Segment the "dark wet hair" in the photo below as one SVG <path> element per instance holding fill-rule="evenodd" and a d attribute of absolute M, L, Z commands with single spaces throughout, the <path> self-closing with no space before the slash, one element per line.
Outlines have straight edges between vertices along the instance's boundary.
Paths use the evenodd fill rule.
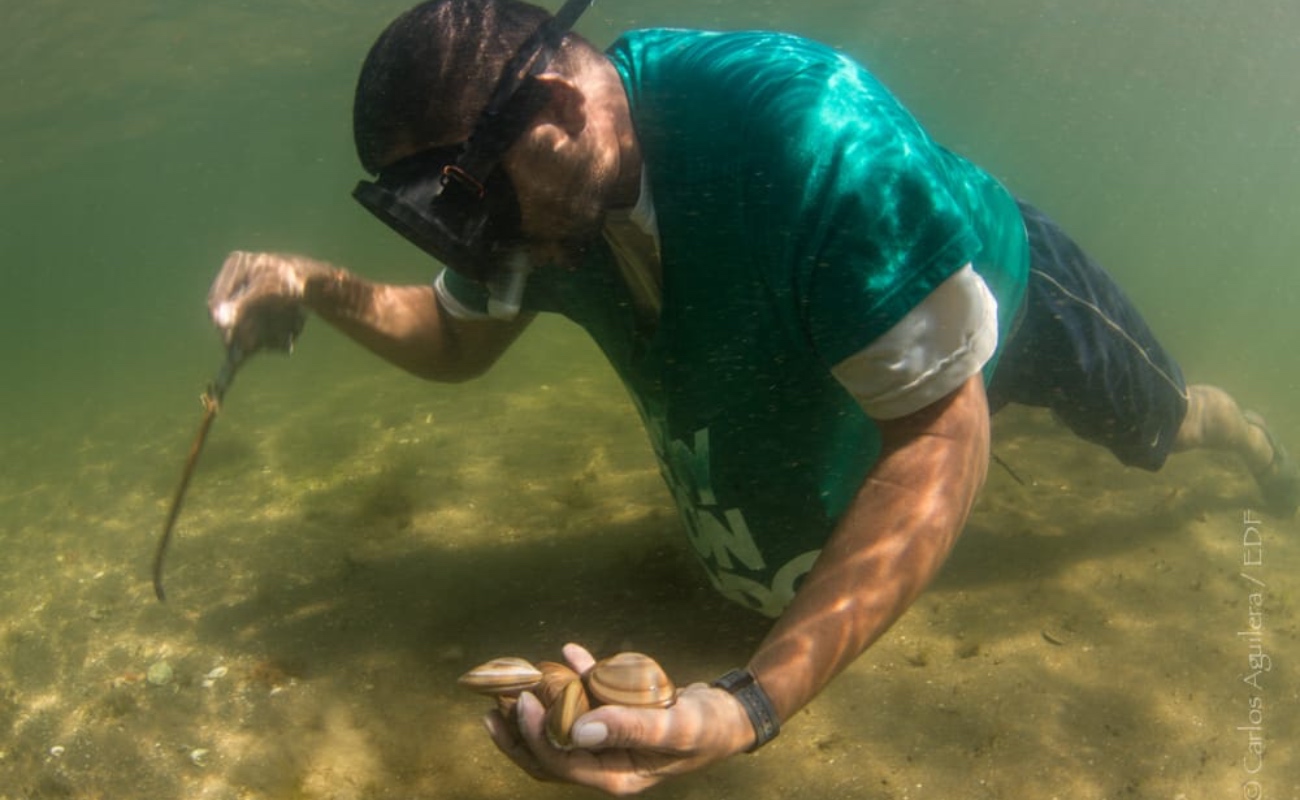
<path fill-rule="evenodd" d="M 366 170 L 376 174 L 383 159 L 396 149 L 467 136 L 500 76 L 503 67 L 520 45 L 550 16 L 545 9 L 515 0 L 429 0 L 407 11 L 390 24 L 373 45 L 361 69 L 356 90 L 353 113 L 354 140 L 361 163 Z"/>

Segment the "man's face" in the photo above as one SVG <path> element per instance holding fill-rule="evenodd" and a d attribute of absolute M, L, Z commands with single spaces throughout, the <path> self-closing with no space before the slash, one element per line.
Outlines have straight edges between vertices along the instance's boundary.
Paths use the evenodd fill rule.
<path fill-rule="evenodd" d="M 468 137 L 468 131 L 458 131 L 434 141 L 396 147 L 383 158 L 381 172 L 393 170 L 388 183 L 391 193 L 377 199 L 357 197 L 367 204 L 388 202 L 389 210 L 367 206 L 410 239 L 412 227 L 392 217 L 413 214 L 424 219 L 409 219 L 417 230 L 431 232 L 432 219 L 448 220 L 452 230 L 462 230 L 456 219 L 475 226 L 473 214 L 487 213 L 488 224 L 478 228 L 488 235 L 506 234 L 507 239 L 482 239 L 494 253 L 490 262 L 517 261 L 515 254 L 521 246 L 532 264 L 572 266 L 600 232 L 605 208 L 611 205 L 620 165 L 620 143 L 609 97 L 626 102 L 617 75 L 567 78 L 548 73 L 529 79 L 546 92 L 546 103 L 530 114 L 527 126 L 496 163 L 495 171 L 476 175 L 443 173 L 447 163 L 438 151 L 455 153 Z M 429 216 L 427 207 L 440 174 L 448 191 L 441 202 L 444 210 Z M 441 259 L 442 244 L 420 241 L 419 233 L 412 241 Z M 496 268 L 485 265 L 465 274 L 480 278 L 493 274 Z M 468 216 L 456 213 L 463 208 Z"/>

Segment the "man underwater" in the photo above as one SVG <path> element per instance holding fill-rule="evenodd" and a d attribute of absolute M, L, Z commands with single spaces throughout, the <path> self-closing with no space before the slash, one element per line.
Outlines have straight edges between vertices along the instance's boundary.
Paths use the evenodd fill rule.
<path fill-rule="evenodd" d="M 603 53 L 568 29 L 591 0 L 571 0 L 555 15 L 514 0 L 431 0 L 398 17 L 373 45 L 360 74 L 354 108 L 354 134 L 362 166 L 375 177 L 354 193 L 367 209 L 445 266 L 430 285 L 388 286 L 305 256 L 239 252 L 228 257 L 208 299 L 226 343 L 246 353 L 290 344 L 285 318 L 308 309 L 381 357 L 425 379 L 459 382 L 484 373 L 540 313 L 562 313 L 591 334 L 635 400 L 698 556 L 719 592 L 776 619 L 745 668 L 711 685 L 692 684 L 668 710 L 603 706 L 578 719 L 569 751 L 547 741 L 537 698 L 522 696 L 515 725 L 496 713 L 488 721 L 494 742 L 532 775 L 628 794 L 763 744 L 898 619 L 940 569 L 964 525 L 987 472 L 990 413 L 1010 401 L 1051 408 L 1077 435 L 1109 448 L 1125 464 L 1158 470 L 1171 452 L 1207 447 L 1238 453 L 1273 513 L 1290 517 L 1300 501 L 1300 472 L 1264 424 L 1219 388 L 1185 384 L 1181 372 L 1110 278 L 1054 223 L 973 164 L 940 147 L 868 70 L 827 47 L 784 33 L 650 30 L 628 32 Z M 593 663 L 588 651 L 570 644 L 565 656 L 581 672 Z"/>

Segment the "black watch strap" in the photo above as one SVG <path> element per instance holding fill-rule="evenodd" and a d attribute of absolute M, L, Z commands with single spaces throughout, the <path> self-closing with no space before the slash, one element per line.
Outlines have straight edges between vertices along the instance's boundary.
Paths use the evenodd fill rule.
<path fill-rule="evenodd" d="M 756 680 L 753 674 L 743 669 L 733 669 L 714 681 L 711 686 L 725 690 L 734 696 L 746 711 L 755 733 L 755 743 L 745 751 L 751 753 L 776 737 L 780 730 L 780 721 L 771 700 Z"/>

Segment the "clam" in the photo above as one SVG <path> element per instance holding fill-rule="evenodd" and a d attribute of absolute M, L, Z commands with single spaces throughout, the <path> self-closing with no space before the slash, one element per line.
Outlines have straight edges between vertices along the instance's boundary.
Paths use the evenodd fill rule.
<path fill-rule="evenodd" d="M 471 691 L 492 696 L 517 696 L 520 692 L 534 688 L 542 678 L 542 672 L 529 662 L 521 658 L 505 657 L 494 659 L 478 666 L 462 675 L 458 680 L 459 685 Z"/>
<path fill-rule="evenodd" d="M 538 663 L 537 668 L 542 676 L 532 689 L 544 706 L 550 707 L 562 697 L 568 685 L 574 682 L 581 683 L 581 676 L 568 666 L 554 662 L 545 661 Z"/>
<path fill-rule="evenodd" d="M 661 666 L 653 659 L 643 654 L 634 652 L 623 652 L 602 660 L 596 664 L 586 677 L 587 690 L 598 703 L 639 707 L 666 708 L 674 703 L 676 695 L 675 686 Z"/>
<path fill-rule="evenodd" d="M 547 733 L 552 742 L 558 746 L 564 747 L 569 745 L 569 732 L 575 719 L 590 709 L 590 702 L 583 688 L 581 676 L 569 667 L 553 662 L 542 662 L 536 665 L 542 676 L 532 691 L 547 710 L 545 719 Z M 502 709 L 509 715 L 509 709 Z"/>
<path fill-rule="evenodd" d="M 571 746 L 570 732 L 576 719 L 592 708 L 590 700 L 584 689 L 582 681 L 575 673 L 573 679 L 564 684 L 556 700 L 548 706 L 545 721 L 547 736 L 556 747 L 565 748 Z"/>
<path fill-rule="evenodd" d="M 560 747 L 570 747 L 570 731 L 575 720 L 593 707 L 600 705 L 620 705 L 648 708 L 665 708 L 672 705 L 676 696 L 675 686 L 660 665 L 646 654 L 623 652 L 599 661 L 583 677 L 564 665 L 544 661 L 535 666 L 524 659 L 510 657 L 494 659 L 468 672 L 459 679 L 460 685 L 472 691 L 496 697 L 502 712 L 511 715 L 514 701 L 522 691 L 532 691 L 546 709 L 546 731 L 552 743 Z"/>

